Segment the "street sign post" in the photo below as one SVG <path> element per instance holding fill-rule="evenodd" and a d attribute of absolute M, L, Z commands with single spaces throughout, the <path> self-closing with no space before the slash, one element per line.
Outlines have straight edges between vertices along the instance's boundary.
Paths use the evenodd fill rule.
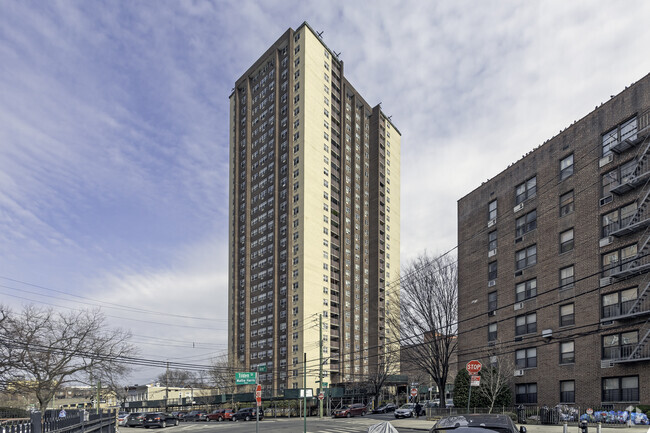
<path fill-rule="evenodd" d="M 257 372 L 262 373 L 266 373 L 267 371 L 267 366 L 265 365 L 258 365 L 257 370 Z"/>
<path fill-rule="evenodd" d="M 410 393 L 413 398 L 414 400 L 417 395 L 418 395 L 418 391 L 417 388 L 414 387 L 412 388 Z"/>
<path fill-rule="evenodd" d="M 480 381 L 481 377 L 479 376 L 471 376 L 470 381 L 470 386 L 472 387 L 476 387 L 480 386 Z"/>
<path fill-rule="evenodd" d="M 249 385 L 253 384 L 253 385 L 257 383 L 257 373 L 255 372 L 238 372 L 235 374 L 236 384 L 237 385 Z"/>
<path fill-rule="evenodd" d="M 470 376 L 470 383 L 468 396 L 467 407 L 468 413 L 470 409 L 471 393 L 472 386 L 481 386 L 480 385 L 480 377 L 477 376 L 481 369 L 483 365 L 477 360 L 470 360 L 466 365 L 466 369 Z M 473 378 L 476 376 L 478 379 L 475 385 L 473 382 Z"/>
<path fill-rule="evenodd" d="M 324 398 L 324 393 L 322 392 L 321 391 L 318 395 L 318 399 L 322 401 Z"/>

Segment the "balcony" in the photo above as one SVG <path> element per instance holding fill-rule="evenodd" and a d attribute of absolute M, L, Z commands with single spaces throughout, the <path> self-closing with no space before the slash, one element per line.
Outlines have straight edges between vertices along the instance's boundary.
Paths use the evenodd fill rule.
<path fill-rule="evenodd" d="M 623 138 L 615 144 L 610 147 L 611 151 L 617 154 L 619 154 L 635 146 L 644 140 L 650 133 L 650 110 L 638 117 L 637 131 L 632 130 Z"/>
<path fill-rule="evenodd" d="M 639 331 L 639 339 L 638 343 L 626 344 L 608 350 L 604 355 L 608 355 L 602 361 L 601 366 L 611 366 L 614 364 L 620 364 L 637 362 L 650 360 L 650 320 L 645 322 Z"/>
<path fill-rule="evenodd" d="M 601 322 L 607 322 L 615 320 L 622 320 L 631 319 L 650 314 L 650 281 L 641 292 L 636 299 L 622 302 L 615 304 L 602 307 Z"/>

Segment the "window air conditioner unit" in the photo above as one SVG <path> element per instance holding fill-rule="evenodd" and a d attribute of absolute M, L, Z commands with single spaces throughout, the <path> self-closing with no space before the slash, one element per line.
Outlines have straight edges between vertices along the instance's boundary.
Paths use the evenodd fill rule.
<path fill-rule="evenodd" d="M 612 162 L 613 160 L 613 154 L 610 154 L 599 159 L 599 167 L 602 167 Z"/>
<path fill-rule="evenodd" d="M 612 282 L 612 278 L 608 276 L 609 277 L 606 277 L 600 278 L 600 287 L 603 287 L 611 284 Z"/>
<path fill-rule="evenodd" d="M 614 238 L 612 237 L 614 236 L 606 236 L 608 237 L 601 238 L 599 242 L 599 246 L 602 247 L 606 246 L 612 243 Z"/>
<path fill-rule="evenodd" d="M 514 275 L 516 277 L 523 275 L 523 270 L 518 270 L 520 271 L 516 271 Z"/>
<path fill-rule="evenodd" d="M 492 218 L 494 219 L 489 220 L 487 224 L 487 226 L 488 228 L 493 226 L 496 222 L 496 218 Z"/>
<path fill-rule="evenodd" d="M 493 310 L 488 312 L 488 316 L 495 316 L 496 314 L 496 310 Z"/>
<path fill-rule="evenodd" d="M 614 363 L 608 360 L 601 360 L 601 368 L 612 368 L 614 365 Z"/>
<path fill-rule="evenodd" d="M 497 251 L 496 247 L 495 249 L 490 250 L 488 253 L 488 257 L 492 257 L 496 255 Z"/>
<path fill-rule="evenodd" d="M 518 205 L 514 207 L 513 212 L 514 213 L 516 213 L 524 208 L 524 203 L 522 203 L 518 204 Z"/>
<path fill-rule="evenodd" d="M 524 370 L 522 369 L 518 369 L 514 371 L 514 376 L 516 377 L 520 377 L 524 375 Z"/>
<path fill-rule="evenodd" d="M 604 197 L 599 200 L 599 205 L 602 206 L 603 206 L 613 201 L 613 196 L 611 195 L 607 195 L 609 196 Z"/>
<path fill-rule="evenodd" d="M 514 306 L 514 311 L 519 310 L 524 308 L 524 303 L 522 302 L 518 302 L 520 303 L 515 303 Z"/>
<path fill-rule="evenodd" d="M 496 283 L 495 280 L 491 280 L 489 281 L 488 282 L 488 287 L 492 287 L 495 286 Z"/>
<path fill-rule="evenodd" d="M 515 241 L 515 244 L 520 242 L 523 241 L 523 236 L 519 236 L 521 237 L 516 237 L 514 243 Z"/>

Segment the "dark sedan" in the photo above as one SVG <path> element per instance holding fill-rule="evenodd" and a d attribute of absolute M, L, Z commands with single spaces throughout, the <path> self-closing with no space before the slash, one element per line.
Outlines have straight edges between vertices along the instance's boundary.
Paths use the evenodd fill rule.
<path fill-rule="evenodd" d="M 257 408 L 245 408 L 241 409 L 232 415 L 231 419 L 234 421 L 244 420 L 247 421 L 251 420 L 255 420 L 257 416 Z M 259 411 L 259 420 L 261 421 L 263 418 L 263 411 Z"/>
<path fill-rule="evenodd" d="M 184 422 L 185 421 L 206 421 L 208 420 L 206 411 L 192 411 L 183 417 Z"/>
<path fill-rule="evenodd" d="M 393 412 L 397 409 L 397 405 L 396 405 L 392 403 L 390 403 L 380 406 L 372 411 L 372 413 L 388 413 Z"/>
<path fill-rule="evenodd" d="M 136 413 L 131 413 L 128 417 L 125 425 L 128 427 L 141 427 L 144 425 L 144 421 L 145 415 L 144 413 L 138 413 L 140 412 Z"/>
<path fill-rule="evenodd" d="M 436 422 L 429 433 L 526 433 L 526 428 L 522 426 L 518 429 L 509 416 L 498 414 L 470 414 L 464 415 L 445 417 Z"/>
<path fill-rule="evenodd" d="M 168 413 L 160 412 L 154 412 L 145 414 L 144 421 L 144 427 L 148 428 L 156 426 L 157 427 L 164 428 L 170 425 L 178 425 L 180 420 L 173 415 Z"/>

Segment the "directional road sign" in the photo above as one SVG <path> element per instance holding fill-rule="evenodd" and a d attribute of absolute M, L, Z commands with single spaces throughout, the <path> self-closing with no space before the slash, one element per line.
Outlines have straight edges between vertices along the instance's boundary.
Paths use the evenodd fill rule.
<path fill-rule="evenodd" d="M 262 388 L 260 384 L 258 384 L 256 388 L 255 396 L 257 405 L 258 407 L 261 406 Z"/>
<path fill-rule="evenodd" d="M 256 384 L 256 373 L 254 372 L 239 372 L 235 374 L 236 384 L 237 385 L 243 385 Z"/>

